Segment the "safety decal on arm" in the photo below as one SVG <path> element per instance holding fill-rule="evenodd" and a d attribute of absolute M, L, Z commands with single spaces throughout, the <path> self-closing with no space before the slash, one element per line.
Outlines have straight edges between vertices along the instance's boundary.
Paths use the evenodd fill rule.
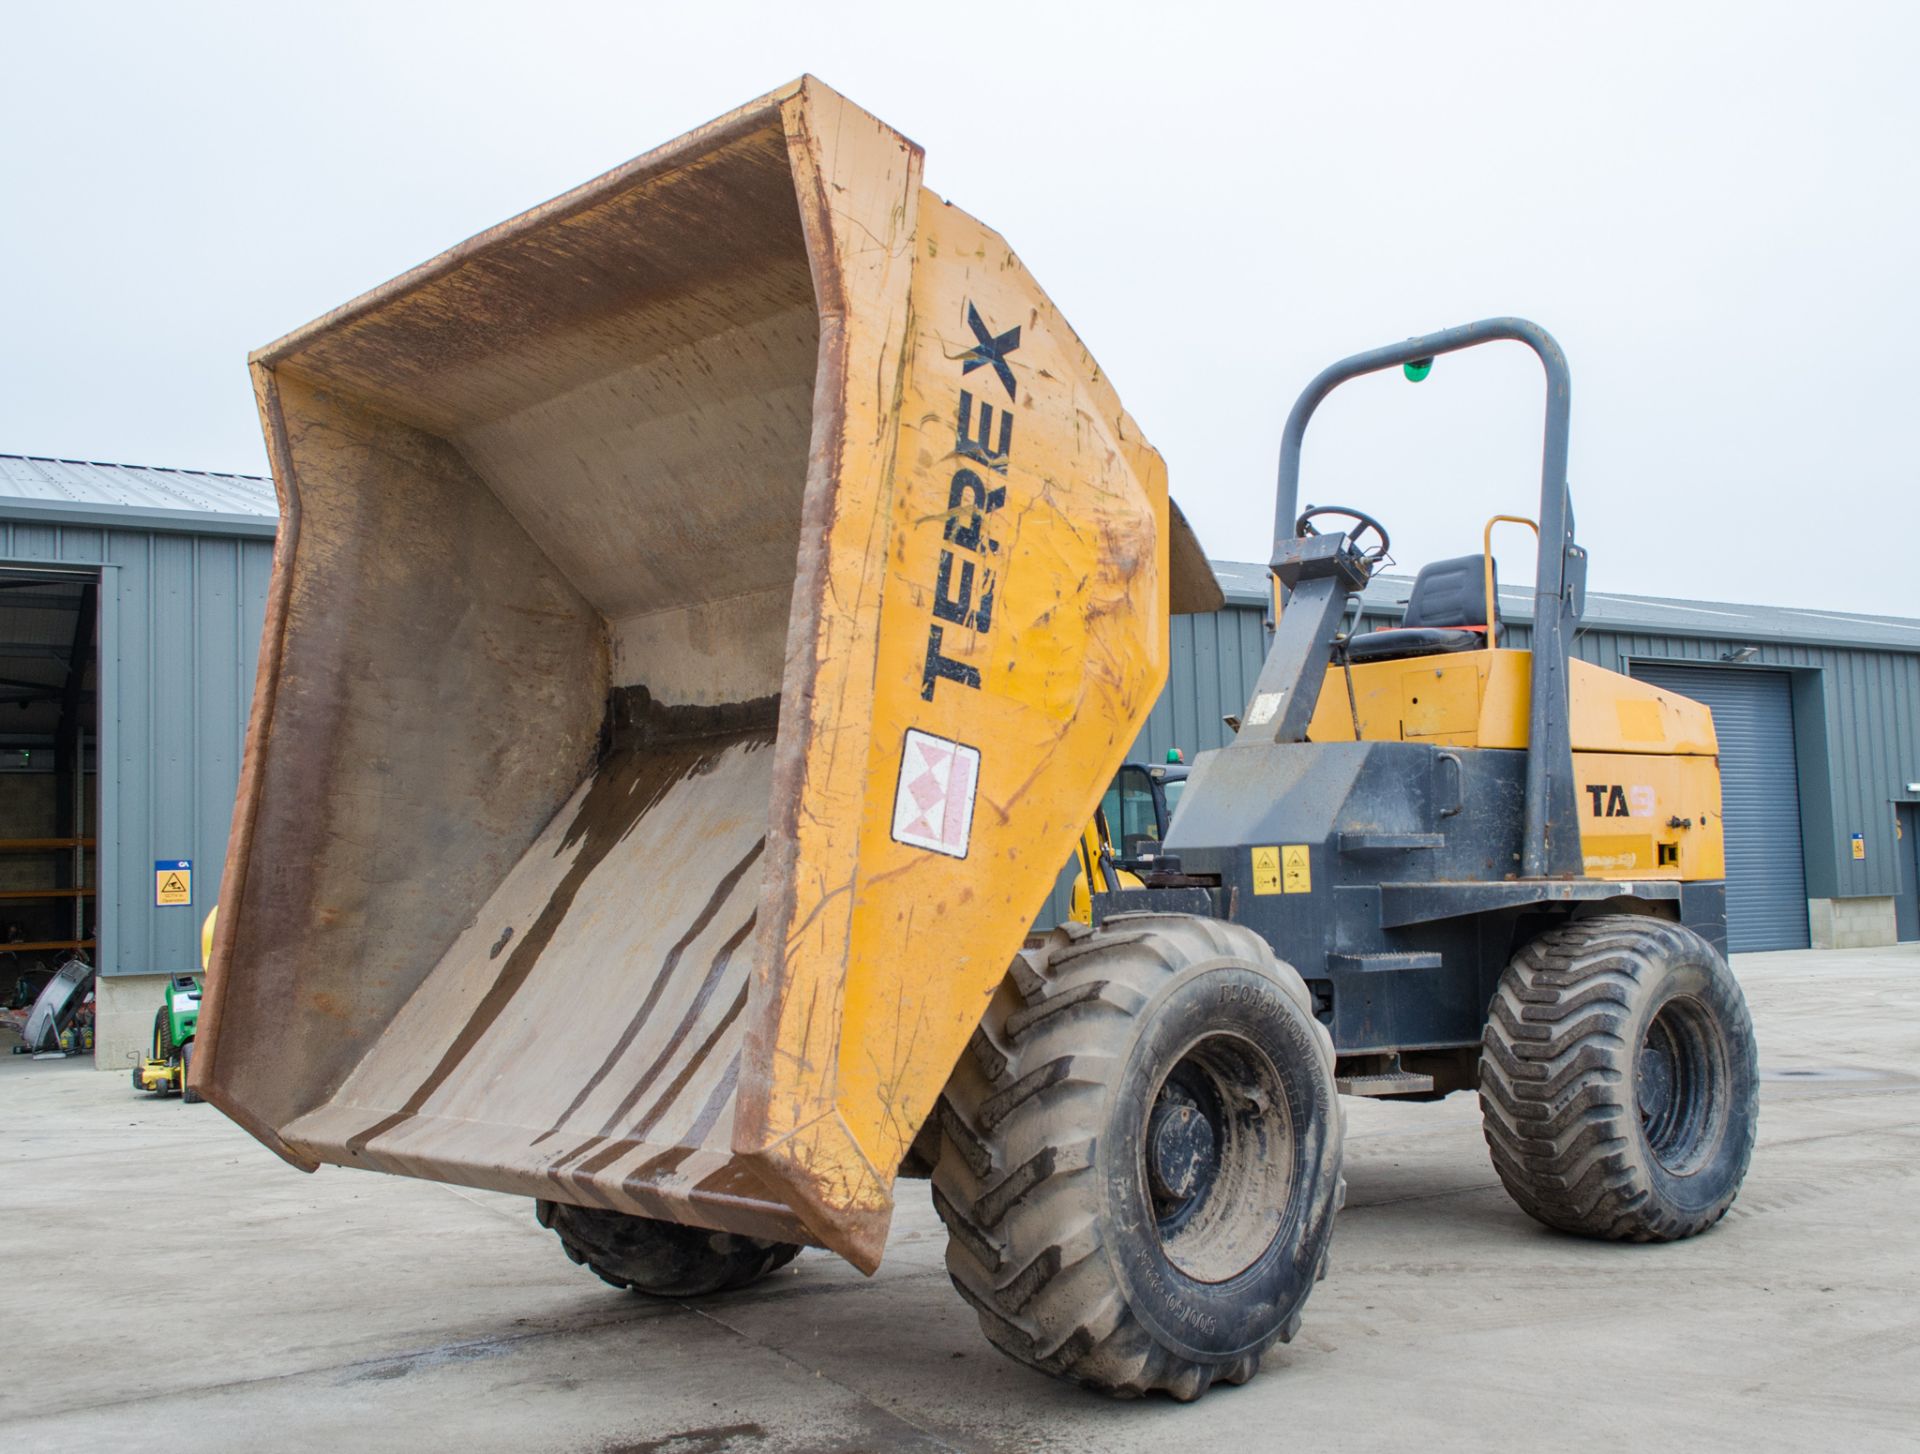
<path fill-rule="evenodd" d="M 967 857 L 981 755 L 978 749 L 910 728 L 905 734 L 892 823 L 893 840 L 957 858 Z"/>

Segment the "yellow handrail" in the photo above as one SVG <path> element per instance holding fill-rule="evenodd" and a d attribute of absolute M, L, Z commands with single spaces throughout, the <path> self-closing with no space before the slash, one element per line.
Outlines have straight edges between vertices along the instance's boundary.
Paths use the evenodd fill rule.
<path fill-rule="evenodd" d="M 1494 525 L 1501 523 L 1523 524 L 1533 531 L 1537 541 L 1539 534 L 1539 525 L 1528 517 L 1498 514 L 1488 520 L 1483 531 L 1483 562 L 1487 636 L 1486 645 L 1491 648 L 1495 643 L 1496 625 L 1498 613 L 1494 564 L 1491 542 Z"/>

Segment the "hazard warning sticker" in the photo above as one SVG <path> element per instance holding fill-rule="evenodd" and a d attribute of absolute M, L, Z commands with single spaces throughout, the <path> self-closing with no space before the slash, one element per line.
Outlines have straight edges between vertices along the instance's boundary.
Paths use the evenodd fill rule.
<path fill-rule="evenodd" d="M 189 906 L 192 902 L 192 860 L 155 860 L 155 906 Z"/>
<path fill-rule="evenodd" d="M 892 836 L 896 841 L 958 858 L 967 856 L 981 753 L 975 748 L 909 728 L 905 735 L 892 826 Z"/>
<path fill-rule="evenodd" d="M 1303 844 L 1256 846 L 1251 849 L 1253 891 L 1256 895 L 1311 893 L 1311 873 L 1309 847 Z"/>

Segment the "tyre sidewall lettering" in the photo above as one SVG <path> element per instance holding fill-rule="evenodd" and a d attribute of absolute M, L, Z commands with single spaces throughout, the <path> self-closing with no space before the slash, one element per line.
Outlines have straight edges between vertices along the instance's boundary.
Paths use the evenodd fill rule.
<path fill-rule="evenodd" d="M 1166 987 L 1140 1018 L 1142 1030 L 1107 1108 L 1097 1153 L 1110 1226 L 1123 1234 L 1108 1239 L 1108 1254 L 1135 1313 L 1162 1345 L 1190 1359 L 1227 1359 L 1270 1340 L 1275 1329 L 1297 1310 L 1313 1287 L 1318 1264 L 1331 1230 L 1338 1151 L 1329 1147 L 1328 1130 L 1336 1114 L 1312 1024 L 1272 977 L 1238 960 L 1224 959 L 1193 965 Z M 1276 1236 L 1248 1268 L 1222 1283 L 1201 1283 L 1174 1266 L 1160 1244 L 1140 1161 L 1154 1089 L 1190 1045 L 1207 1035 L 1230 1033 L 1260 1049 L 1281 1073 L 1293 1129 L 1288 1208 Z"/>

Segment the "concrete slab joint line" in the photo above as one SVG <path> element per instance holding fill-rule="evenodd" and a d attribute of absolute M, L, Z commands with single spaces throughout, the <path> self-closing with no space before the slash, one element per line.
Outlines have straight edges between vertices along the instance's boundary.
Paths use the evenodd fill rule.
<path fill-rule="evenodd" d="M 1762 1145 L 1730 1218 L 1698 1241 L 1657 1249 L 1581 1244 L 1534 1229 L 1490 1175 L 1470 1096 L 1422 1106 L 1349 1101 L 1348 1199 L 1330 1272 L 1301 1334 L 1253 1384 L 1188 1406 L 1107 1403 L 1022 1370 L 988 1348 L 943 1273 L 944 1236 L 919 1184 L 904 1182 L 883 1268 L 871 1281 L 828 1255 L 811 1253 L 753 1289 L 724 1298 L 656 1303 L 602 1287 L 556 1256 L 524 1199 L 403 1178 L 291 1177 L 271 1154 L 209 1108 L 140 1099 L 120 1077 L 0 1054 L 0 1223 L 81 1229 L 37 1244 L 38 1278 L 73 1295 L 36 1298 L 0 1398 L 10 1449 L 121 1448 L 162 1428 L 190 1429 L 195 1451 L 283 1450 L 530 1451 L 1050 1450 L 1165 1451 L 1170 1434 L 1197 1447 L 1266 1448 L 1273 1429 L 1340 1430 L 1365 1406 L 1372 1440 L 1478 1453 L 1513 1414 L 1509 1384 L 1462 1371 L 1510 1365 L 1515 1348 L 1552 1340 L 1556 1446 L 1617 1452 L 1627 1383 L 1635 1439 L 1766 1451 L 1844 1446 L 1852 1454 L 1907 1449 L 1920 1418 L 1920 1241 L 1911 1230 L 1920 1034 L 1920 944 L 1890 948 L 1735 956 L 1763 1045 Z M 164 1310 L 164 1353 L 127 1331 Z"/>

